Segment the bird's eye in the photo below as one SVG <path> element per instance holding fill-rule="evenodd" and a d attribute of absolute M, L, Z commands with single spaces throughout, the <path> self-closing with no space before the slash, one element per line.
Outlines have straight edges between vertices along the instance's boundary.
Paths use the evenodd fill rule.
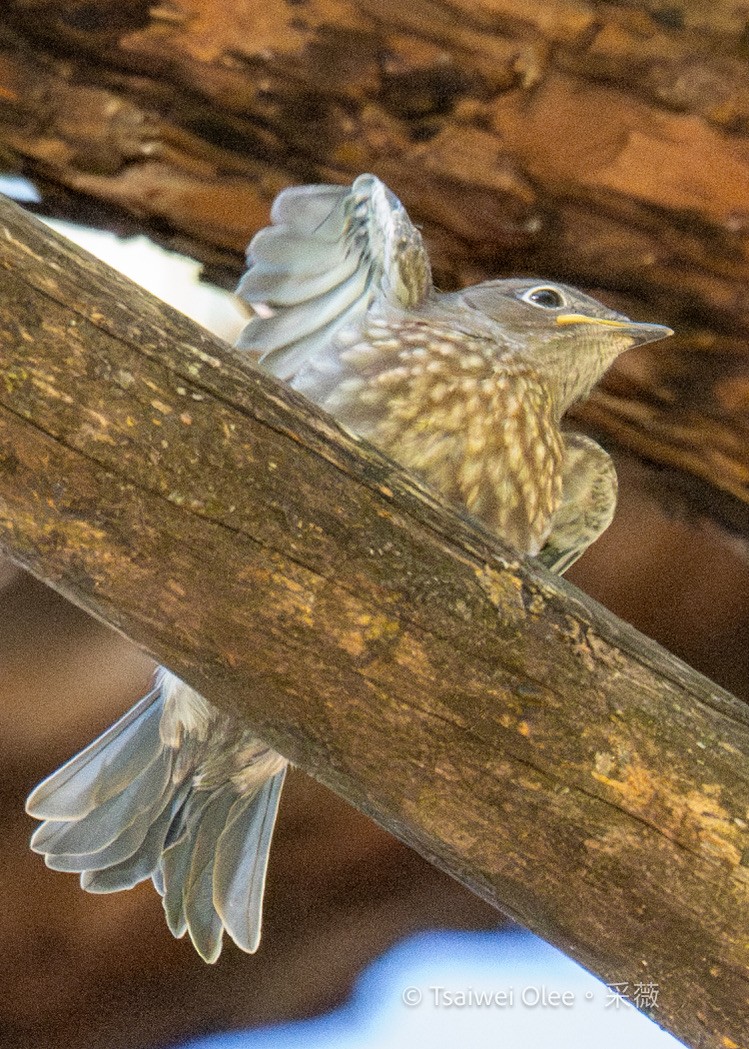
<path fill-rule="evenodd" d="M 530 289 L 521 296 L 523 300 L 545 309 L 556 309 L 565 305 L 565 300 L 562 294 L 554 288 L 545 286 Z"/>

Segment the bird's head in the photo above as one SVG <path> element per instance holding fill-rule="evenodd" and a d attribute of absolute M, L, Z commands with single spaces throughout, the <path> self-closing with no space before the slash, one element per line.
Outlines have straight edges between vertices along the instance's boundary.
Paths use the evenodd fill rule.
<path fill-rule="evenodd" d="M 468 288 L 460 294 L 465 305 L 500 325 L 502 344 L 538 370 L 539 374 L 548 384 L 562 412 L 574 402 L 586 396 L 620 353 L 630 348 L 672 335 L 671 329 L 659 324 L 635 322 L 572 287 L 552 282 L 528 279 L 493 280 Z"/>

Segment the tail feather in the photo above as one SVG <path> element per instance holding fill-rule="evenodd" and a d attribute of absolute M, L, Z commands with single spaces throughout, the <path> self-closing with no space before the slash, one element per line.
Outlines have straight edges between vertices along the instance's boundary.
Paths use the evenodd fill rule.
<path fill-rule="evenodd" d="M 117 795 L 160 751 L 159 723 L 161 715 L 160 688 L 154 687 L 120 719 L 87 747 L 40 783 L 29 796 L 26 803 L 26 812 L 37 820 L 70 821 L 81 819 L 102 803 Z"/>
<path fill-rule="evenodd" d="M 254 796 L 238 798 L 235 802 L 217 843 L 213 879 L 213 904 L 227 931 L 236 944 L 249 953 L 256 951 L 260 940 L 262 917 L 262 906 L 270 845 L 286 771 L 285 767 L 265 782 Z"/>
<path fill-rule="evenodd" d="M 96 894 L 128 889 L 150 877 L 162 897 L 168 927 L 178 938 L 187 931 L 200 955 L 211 963 L 219 956 L 225 929 L 242 949 L 254 952 L 259 942 L 263 889 L 271 835 L 283 777 L 282 761 L 232 718 L 219 713 L 187 686 L 161 671 L 152 690 L 108 731 L 34 790 L 27 803 L 28 811 L 43 821 L 32 837 L 32 849 L 43 854 L 49 868 L 80 874 L 82 888 Z"/>
<path fill-rule="evenodd" d="M 165 894 L 165 888 L 162 865 L 160 861 L 159 864 L 152 874 L 152 880 L 154 887 L 160 896 L 163 898 Z"/>
<path fill-rule="evenodd" d="M 153 875 L 158 868 L 164 849 L 164 844 L 174 813 L 174 809 L 180 805 L 184 795 L 189 789 L 189 785 L 184 784 L 150 826 L 142 842 L 135 852 L 121 862 L 95 869 L 88 869 L 82 874 L 81 885 L 87 891 L 100 894 L 130 889 Z"/>
<path fill-rule="evenodd" d="M 170 788 L 163 792 L 152 805 L 136 815 L 128 826 L 115 827 L 116 835 L 110 844 L 100 849 L 87 852 L 47 852 L 45 859 L 47 866 L 54 870 L 78 873 L 85 871 L 95 871 L 120 865 L 147 848 L 147 840 L 154 826 L 163 827 L 163 839 L 167 836 L 175 817 L 175 812 L 180 806 L 184 792 Z"/>
<path fill-rule="evenodd" d="M 76 820 L 59 821 L 47 820 L 37 829 L 31 840 L 31 850 L 49 855 L 69 855 L 98 853 L 114 843 L 121 834 L 137 824 L 142 827 L 145 836 L 155 807 L 162 808 L 164 793 L 170 781 L 171 771 L 170 755 L 162 750 L 123 790 Z"/>
<path fill-rule="evenodd" d="M 224 928 L 220 917 L 213 906 L 213 879 L 216 843 L 225 825 L 230 810 L 236 799 L 236 795 L 230 784 L 214 792 L 203 810 L 192 841 L 192 857 L 188 873 L 183 885 L 183 909 L 190 937 L 198 952 L 207 962 L 214 962 L 220 954 Z"/>
<path fill-rule="evenodd" d="M 164 885 L 163 904 L 168 927 L 176 938 L 181 938 L 187 930 L 183 899 L 183 887 L 190 869 L 192 841 L 185 835 L 180 841 L 165 850 L 159 867 L 160 879 Z"/>

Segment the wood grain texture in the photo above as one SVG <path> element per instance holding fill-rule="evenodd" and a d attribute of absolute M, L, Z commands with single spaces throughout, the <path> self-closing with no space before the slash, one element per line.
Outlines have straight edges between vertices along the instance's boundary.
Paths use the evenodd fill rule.
<path fill-rule="evenodd" d="M 749 90 L 746 12 L 736 0 L 653 2 L 649 0 L 419 0 L 405 5 L 391 0 L 167 0 L 7 0 L 0 26 L 0 151 L 6 166 L 28 172 L 44 190 L 43 210 L 126 230 L 140 229 L 205 261 L 209 275 L 231 284 L 239 273 L 244 245 L 266 220 L 271 199 L 288 182 L 346 181 L 370 169 L 390 183 L 425 231 L 443 288 L 507 273 L 534 273 L 584 286 L 635 317 L 669 323 L 678 339 L 628 355 L 581 414 L 608 441 L 663 469 L 662 502 L 715 520 L 746 542 L 749 533 L 749 364 L 747 359 L 749 258 Z"/>
<path fill-rule="evenodd" d="M 271 744 L 485 898 L 559 946 L 610 982 L 657 982 L 656 1020 L 692 1046 L 738 1047 L 749 1022 L 749 832 L 749 719 L 742 704 L 564 583 L 512 555 L 503 545 L 452 511 L 391 463 L 275 381 L 249 368 L 238 354 L 8 204 L 1 203 L 0 222 L 0 547 L 79 604 L 138 641 L 217 703 L 243 712 Z"/>

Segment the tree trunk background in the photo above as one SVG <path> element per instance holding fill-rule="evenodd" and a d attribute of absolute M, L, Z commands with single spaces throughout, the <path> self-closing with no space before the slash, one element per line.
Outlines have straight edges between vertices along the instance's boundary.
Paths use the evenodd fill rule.
<path fill-rule="evenodd" d="M 370 169 L 390 183 L 425 230 L 442 287 L 513 272 L 533 272 L 584 286 L 637 317 L 671 323 L 679 338 L 626 356 L 581 416 L 609 442 L 662 469 L 657 491 L 665 502 L 711 517 L 744 538 L 749 534 L 749 369 L 747 365 L 749 192 L 749 27 L 745 5 L 734 1 L 594 2 L 579 0 L 271 0 L 165 0 L 6 0 L 0 26 L 0 144 L 7 166 L 27 173 L 40 184 L 45 212 L 139 230 L 205 261 L 209 275 L 230 285 L 241 270 L 243 248 L 266 218 L 274 194 L 288 182 L 346 181 Z"/>
<path fill-rule="evenodd" d="M 43 193 L 42 212 L 128 232 L 142 231 L 205 262 L 208 277 L 230 286 L 240 271 L 244 244 L 266 219 L 272 195 L 291 181 L 347 181 L 365 169 L 387 179 L 426 231 L 442 287 L 515 271 L 556 277 L 587 287 L 636 317 L 672 323 L 679 335 L 665 344 L 626 355 L 585 412 L 585 422 L 616 451 L 622 484 L 619 514 L 610 531 L 572 573 L 597 598 L 723 684 L 749 697 L 749 571 L 744 561 L 749 481 L 746 254 L 749 189 L 747 122 L 749 33 L 743 4 L 518 2 L 268 2 L 7 0 L 0 15 L 0 157 L 4 167 L 32 176 Z M 25 849 L 30 826 L 20 811 L 25 791 L 112 719 L 141 691 L 149 666 L 141 655 L 27 579 L 10 573 L 1 608 L 2 840 L 9 843 L 0 882 L 8 910 L 0 934 L 8 965 L 0 1025 L 2 1049 L 140 1047 L 206 1030 L 307 1014 L 341 999 L 361 964 L 403 932 L 432 924 L 490 927 L 497 919 L 481 903 L 311 781 L 297 774 L 286 789 L 274 854 L 266 943 L 255 960 L 227 951 L 216 969 L 205 968 L 187 947 L 164 935 L 159 903 L 146 888 L 106 900 L 86 897 L 71 878 L 50 876 Z M 662 517 L 654 501 L 727 526 L 742 542 L 731 549 L 705 529 Z"/>

